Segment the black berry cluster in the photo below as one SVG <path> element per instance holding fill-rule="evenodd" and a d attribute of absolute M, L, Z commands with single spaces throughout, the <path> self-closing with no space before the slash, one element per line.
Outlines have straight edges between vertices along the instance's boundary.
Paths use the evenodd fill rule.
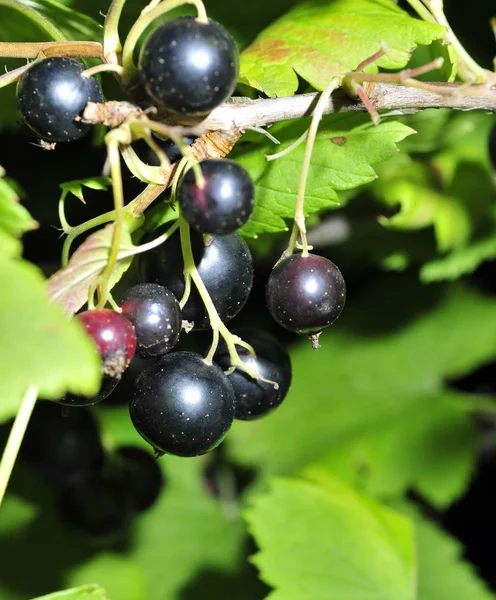
<path fill-rule="evenodd" d="M 55 487 L 58 508 L 61 518 L 76 531 L 84 536 L 109 541 L 119 538 L 127 532 L 135 515 L 151 507 L 159 496 L 164 483 L 163 476 L 155 458 L 141 448 L 125 446 L 110 452 L 104 451 L 97 423 L 88 409 L 65 409 L 53 403 L 40 401 L 34 410 L 21 451 L 25 463 L 48 483 Z"/>
<path fill-rule="evenodd" d="M 119 310 L 101 309 L 83 311 L 77 318 L 93 341 L 101 361 L 102 380 L 99 392 L 92 398 L 68 394 L 60 401 L 70 412 L 65 421 L 57 412 L 61 407 L 40 407 L 31 435 L 44 449 L 38 456 L 26 447 L 26 458 L 33 464 L 41 461 L 46 476 L 64 483 L 60 502 L 63 515 L 83 532 L 105 536 L 125 529 L 133 511 L 148 508 L 155 496 L 147 491 L 147 478 L 155 482 L 154 489 L 160 487 L 160 479 L 148 456 L 133 448 L 119 449 L 113 456 L 110 470 L 91 416 L 74 408 L 96 404 L 112 394 L 135 355 L 148 362 L 134 380 L 129 405 L 132 422 L 141 436 L 151 444 L 157 454 L 167 453 L 182 456 L 199 456 L 218 446 L 235 419 L 252 420 L 268 414 L 282 403 L 291 385 L 292 371 L 288 352 L 275 338 L 264 332 L 244 329 L 237 340 L 224 326 L 243 309 L 253 286 L 253 261 L 248 245 L 238 230 L 250 219 L 255 205 L 255 186 L 246 170 L 233 160 L 207 159 L 196 164 L 188 163 L 174 188 L 182 232 L 142 255 L 139 266 L 140 282 L 126 290 L 119 301 Z M 158 25 L 144 42 L 139 59 L 139 79 L 143 90 L 159 114 L 177 121 L 196 122 L 231 96 L 237 81 L 240 57 L 232 37 L 217 23 L 183 16 Z M 102 102 L 103 96 L 97 79 L 85 72 L 82 63 L 68 58 L 50 58 L 34 62 L 19 81 L 17 93 L 19 113 L 24 124 L 34 135 L 47 142 L 65 142 L 79 139 L 89 128 L 80 118 L 88 102 Z M 304 252 L 281 259 L 270 274 L 266 289 L 267 307 L 277 323 L 291 331 L 316 336 L 339 317 L 345 303 L 345 283 L 339 270 L 329 259 Z M 201 330 L 215 326 L 214 344 L 207 358 L 198 353 L 176 349 L 183 328 Z M 182 158 L 180 146 L 147 137 L 148 144 L 163 161 L 164 151 L 174 163 Z M 37 419 L 54 419 L 54 440 L 35 424 Z M 70 424 L 79 421 L 83 438 Z M 185 138 L 183 143 L 190 144 L 194 138 Z"/>

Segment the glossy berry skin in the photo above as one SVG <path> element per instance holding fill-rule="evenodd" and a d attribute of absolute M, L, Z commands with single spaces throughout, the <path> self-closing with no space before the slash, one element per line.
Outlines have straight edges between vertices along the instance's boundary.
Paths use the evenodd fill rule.
<path fill-rule="evenodd" d="M 94 77 L 83 77 L 84 66 L 79 61 L 63 57 L 54 57 L 45 59 L 33 65 L 20 79 L 17 88 L 17 100 L 19 113 L 24 123 L 38 138 L 51 142 L 69 142 L 79 139 L 88 132 L 90 125 L 75 120 L 81 114 L 88 102 L 103 102 L 103 96 L 99 83 Z"/>
<path fill-rule="evenodd" d="M 75 482 L 93 473 L 98 472 L 103 463 L 104 453 L 97 424 L 91 413 L 84 409 L 71 410 L 63 416 L 63 409 L 55 402 L 39 401 L 34 409 L 21 449 L 21 455 L 28 465 L 39 473 L 45 479 L 49 482 L 59 485 Z"/>
<path fill-rule="evenodd" d="M 491 131 L 489 138 L 489 152 L 490 160 L 494 170 L 496 170 L 496 125 L 494 125 Z"/>
<path fill-rule="evenodd" d="M 255 192 L 253 183 L 247 171 L 235 162 L 230 160 L 211 159 L 202 161 L 200 167 L 204 177 L 203 187 L 198 187 L 193 169 L 187 172 L 177 189 L 177 198 L 183 215 L 193 229 L 204 234 L 226 234 L 231 233 L 240 228 L 249 218 L 253 210 Z"/>
<path fill-rule="evenodd" d="M 156 458 L 141 448 L 133 446 L 124 446 L 117 449 L 116 456 L 118 461 L 118 465 L 123 476 L 127 491 L 130 494 L 134 510 L 140 512 L 148 510 L 155 502 L 159 496 L 164 483 L 164 479 Z"/>
<path fill-rule="evenodd" d="M 204 115 L 229 98 L 233 92 L 237 81 L 239 69 L 239 54 L 233 39 L 225 29 L 216 22 L 201 23 L 192 17 L 182 17 L 163 22 L 147 38 L 142 49 L 139 63 L 141 78 L 150 97 L 159 105 L 163 105 L 171 111 L 190 115 Z"/>
<path fill-rule="evenodd" d="M 135 354 L 137 343 L 136 335 L 133 325 L 125 316 L 109 309 L 99 309 L 86 311 L 76 315 L 94 341 L 101 357 L 103 374 L 112 377 L 120 377 L 129 364 Z"/>
<path fill-rule="evenodd" d="M 179 340 L 182 327 L 182 318 L 179 304 L 173 293 L 159 284 L 145 283 L 136 285 L 126 291 L 119 304 L 122 310 L 122 314 L 132 323 L 135 329 L 137 340 L 137 352 L 141 357 L 148 358 L 164 354 L 172 350 Z"/>
<path fill-rule="evenodd" d="M 62 489 L 59 499 L 59 512 L 62 519 L 75 530 L 86 537 L 109 540 L 115 540 L 121 537 L 126 531 L 130 523 L 133 512 L 132 500 L 123 478 L 114 474 L 96 473 L 67 486 Z"/>
<path fill-rule="evenodd" d="M 120 380 L 118 377 L 103 376 L 100 389 L 96 396 L 90 397 L 68 393 L 59 402 L 59 404 L 67 406 L 79 407 L 90 406 L 98 403 L 105 399 L 113 392 Z"/>
<path fill-rule="evenodd" d="M 226 322 L 235 317 L 243 307 L 250 293 L 253 282 L 253 263 L 251 253 L 244 239 L 236 233 L 220 236 L 203 236 L 191 230 L 191 239 L 193 254 L 198 271 L 213 301 L 221 319 Z M 159 283 L 172 291 L 177 298 L 182 298 L 184 290 L 183 262 L 179 235 L 176 235 L 156 249 L 144 254 L 140 267 L 143 280 Z M 204 329 L 210 326 L 208 316 L 200 296 L 193 284 L 190 296 L 182 311 L 183 319 L 195 323 L 195 329 Z M 167 225 L 153 232 L 154 238 L 167 229 Z"/>
<path fill-rule="evenodd" d="M 135 392 L 130 404 L 130 413 L 133 424 L 142 437 L 161 453 L 167 453 L 187 457 L 198 456 L 211 450 L 221 442 L 233 422 L 235 410 L 235 402 L 233 388 L 218 365 L 208 365 L 199 354 L 188 352 L 175 352 L 162 357 L 139 376 L 136 382 Z"/>
<path fill-rule="evenodd" d="M 344 306 L 346 295 L 346 288 L 344 279 L 338 268 L 330 261 L 323 257 L 311 254 L 305 257 L 301 253 L 284 259 L 275 266 L 270 275 L 266 287 L 266 297 L 267 305 L 272 316 L 280 325 L 293 332 L 312 334 L 317 333 L 334 322 L 339 316 Z"/>
<path fill-rule="evenodd" d="M 242 330 L 236 332 L 239 337 L 252 346 L 257 356 L 250 355 L 247 350 L 241 347 L 237 347 L 238 353 L 244 362 L 259 373 L 265 379 L 276 382 L 280 387 L 276 390 L 272 384 L 251 378 L 247 373 L 238 368 L 228 375 L 228 379 L 232 385 L 235 395 L 236 404 L 235 419 L 250 420 L 259 418 L 267 414 L 280 405 L 286 396 L 291 384 L 292 372 L 290 357 L 285 348 L 271 335 L 262 331 Z M 226 372 L 231 366 L 229 353 L 224 342 L 215 355 L 215 362 Z"/>

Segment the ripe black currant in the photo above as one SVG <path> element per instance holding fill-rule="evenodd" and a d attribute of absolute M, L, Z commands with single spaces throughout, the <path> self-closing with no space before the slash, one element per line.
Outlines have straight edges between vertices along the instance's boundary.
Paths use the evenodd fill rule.
<path fill-rule="evenodd" d="M 138 447 L 132 446 L 124 446 L 117 449 L 117 457 L 120 469 L 123 475 L 127 490 L 131 497 L 134 509 L 139 512 L 147 510 L 155 503 L 162 489 L 164 482 L 162 472 L 156 459 L 146 451 Z"/>
<path fill-rule="evenodd" d="M 271 335 L 263 331 L 241 330 L 237 334 L 254 348 L 257 356 L 252 356 L 243 347 L 238 347 L 238 353 L 244 362 L 265 379 L 278 383 L 278 389 L 269 383 L 251 378 L 246 372 L 238 368 L 228 375 L 235 394 L 236 406 L 235 418 L 243 420 L 252 420 L 265 415 L 281 404 L 287 394 L 291 383 L 292 373 L 290 358 L 285 348 Z M 215 362 L 224 370 L 230 369 L 230 358 L 226 345 L 222 342 L 215 356 Z"/>
<path fill-rule="evenodd" d="M 68 393 L 59 402 L 59 404 L 76 407 L 81 407 L 93 405 L 105 399 L 113 392 L 120 380 L 118 377 L 103 376 L 100 389 L 96 396 L 90 397 Z"/>
<path fill-rule="evenodd" d="M 234 420 L 235 406 L 234 392 L 231 385 L 222 371 L 217 365 L 210 365 L 205 362 L 201 355 L 189 352 L 176 352 L 164 356 L 142 372 L 136 381 L 135 392 L 130 404 L 130 413 L 132 421 L 140 435 L 158 451 L 181 456 L 196 456 L 206 453 L 221 442 Z"/>
<path fill-rule="evenodd" d="M 40 473 L 47 481 L 57 484 L 63 484 L 76 481 L 98 471 L 103 464 L 104 454 L 100 438 L 98 426 L 90 412 L 84 409 L 77 409 L 71 410 L 63 417 L 62 408 L 53 402 L 40 401 L 36 405 L 27 430 L 21 449 L 21 454 L 26 463 Z"/>
<path fill-rule="evenodd" d="M 61 516 L 66 523 L 80 533 L 89 537 L 115 541 L 125 533 L 130 523 L 133 511 L 132 498 L 127 489 L 123 478 L 113 473 L 102 473 L 94 474 L 68 485 L 62 489 L 59 499 L 59 509 Z"/>
<path fill-rule="evenodd" d="M 193 254 L 198 271 L 213 301 L 221 319 L 226 322 L 236 316 L 243 307 L 251 291 L 253 280 L 253 263 L 250 251 L 244 239 L 236 233 L 220 236 L 203 236 L 191 230 L 191 239 Z M 142 280 L 155 282 L 165 286 L 178 298 L 182 298 L 184 291 L 183 261 L 179 235 L 175 235 L 164 244 L 144 254 L 140 264 Z M 191 293 L 182 311 L 183 319 L 194 322 L 196 329 L 209 327 L 209 319 L 202 300 L 193 283 Z M 165 231 L 167 225 L 154 231 L 154 237 Z"/>
<path fill-rule="evenodd" d="M 144 42 L 139 63 L 141 78 L 150 97 L 155 101 L 166 106 L 169 110 L 185 114 L 206 114 L 230 97 L 235 88 L 239 69 L 239 54 L 233 39 L 225 29 L 216 22 L 203 23 L 192 17 L 181 17 L 164 22 L 155 29 Z"/>
<path fill-rule="evenodd" d="M 187 172 L 177 190 L 177 198 L 183 215 L 190 225 L 200 233 L 219 234 L 231 233 L 240 228 L 249 218 L 253 210 L 255 193 L 253 183 L 247 171 L 235 162 L 230 160 L 211 159 L 202 161 L 200 167 L 204 178 L 203 187 L 198 187 L 193 169 Z"/>
<path fill-rule="evenodd" d="M 79 139 L 89 130 L 89 125 L 76 120 L 80 115 L 88 102 L 103 102 L 103 96 L 99 83 L 94 77 L 87 77 L 83 75 L 84 67 L 80 62 L 64 57 L 53 57 L 34 63 L 19 81 L 17 88 L 17 98 L 18 108 L 22 121 L 37 137 L 50 142 L 67 142 Z"/>
<path fill-rule="evenodd" d="M 125 316 L 109 309 L 100 309 L 84 311 L 77 316 L 95 343 L 101 357 L 103 374 L 113 378 L 120 377 L 134 356 L 137 344 L 136 334 L 133 326 Z"/>
<path fill-rule="evenodd" d="M 342 275 L 338 268 L 330 261 L 323 257 L 311 254 L 307 256 L 297 254 L 284 259 L 275 266 L 269 277 L 266 288 L 266 295 L 267 305 L 272 316 L 280 325 L 293 332 L 313 334 L 317 333 L 334 322 L 339 316 L 344 306 L 346 295 L 346 286 Z"/>
<path fill-rule="evenodd" d="M 172 349 L 179 341 L 182 325 L 181 311 L 177 300 L 173 293 L 159 284 L 146 283 L 136 285 L 126 291 L 120 302 L 122 313 L 134 326 L 137 339 L 137 353 L 141 356 L 147 358 L 164 354 Z"/>
<path fill-rule="evenodd" d="M 494 125 L 491 131 L 489 138 L 489 154 L 492 165 L 495 170 L 496 170 L 496 125 Z"/>

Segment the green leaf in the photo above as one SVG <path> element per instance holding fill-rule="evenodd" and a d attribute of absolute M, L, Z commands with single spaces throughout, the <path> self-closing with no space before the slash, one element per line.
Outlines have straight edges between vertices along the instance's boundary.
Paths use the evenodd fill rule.
<path fill-rule="evenodd" d="M 112 241 L 113 229 L 113 223 L 90 235 L 78 248 L 71 257 L 68 264 L 48 279 L 48 291 L 50 298 L 60 304 L 68 314 L 76 313 L 87 301 L 89 288 L 97 283 L 98 278 L 106 265 Z M 132 262 L 132 256 L 119 260 L 110 280 L 110 289 L 119 281 Z M 130 231 L 125 228 L 122 235 L 120 252 L 132 251 L 134 247 L 132 243 Z"/>
<path fill-rule="evenodd" d="M 46 293 L 45 281 L 37 268 L 27 262 L 19 260 L 0 260 L 0 337 L 2 341 L 0 361 L 4 372 L 10 375 L 0 379 L 0 420 L 4 420 L 15 413 L 28 387 L 32 385 L 39 387 L 39 396 L 51 399 L 59 398 L 67 391 L 89 395 L 96 393 L 100 379 L 100 362 L 91 340 L 76 321 L 70 321 L 58 306 L 50 302 Z"/>
<path fill-rule="evenodd" d="M 93 190 L 102 191 L 106 191 L 111 186 L 112 182 L 111 178 L 102 176 L 98 177 L 95 177 L 61 183 L 60 187 L 64 192 L 73 194 L 75 196 L 84 203 L 84 195 L 83 188 L 86 187 Z"/>
<path fill-rule="evenodd" d="M 418 510 L 413 507 L 409 507 L 407 513 L 414 521 L 418 561 L 418 600 L 494 600 L 495 596 L 477 576 L 472 566 L 461 558 L 464 551 L 463 546 L 430 521 L 422 517 Z"/>
<path fill-rule="evenodd" d="M 275 479 L 271 481 L 269 492 L 254 498 L 250 509 L 244 515 L 261 551 L 251 559 L 260 570 L 262 579 L 276 590 L 269 595 L 270 600 L 364 600 L 372 598 L 383 600 L 415 600 L 414 586 L 415 564 L 413 532 L 410 522 L 399 514 L 378 504 L 355 492 L 336 479 L 313 473 L 314 481 Z"/>
<path fill-rule="evenodd" d="M 36 598 L 35 600 L 108 600 L 108 597 L 104 589 L 97 585 L 86 585 L 84 586 L 70 589 Z"/>
<path fill-rule="evenodd" d="M 496 228 L 490 235 L 475 241 L 466 246 L 456 249 L 447 256 L 432 260 L 424 264 L 420 271 L 421 280 L 426 283 L 436 282 L 446 280 L 455 280 L 464 275 L 468 275 L 475 271 L 483 261 L 496 259 Z"/>
<path fill-rule="evenodd" d="M 496 301 L 463 287 L 427 288 L 408 277 L 395 274 L 362 289 L 348 303 L 338 323 L 322 335 L 322 348 L 316 353 L 305 340 L 292 351 L 293 383 L 288 396 L 281 407 L 266 419 L 253 424 L 237 423 L 228 438 L 231 455 L 235 461 L 260 468 L 264 473 L 293 474 L 318 460 L 329 465 L 341 463 L 340 473 L 369 490 L 391 496 L 413 486 L 439 507 L 448 504 L 460 493 L 468 479 L 474 455 L 474 439 L 472 419 L 468 413 L 470 398 L 446 390 L 443 380 L 469 372 L 479 364 L 496 356 L 493 331 L 496 326 Z"/>
<path fill-rule="evenodd" d="M 336 191 L 350 190 L 373 180 L 377 177 L 373 166 L 391 157 L 397 150 L 396 144 L 414 131 L 399 122 L 384 121 L 376 127 L 364 115 L 348 115 L 327 116 L 322 122 L 314 148 L 305 198 L 305 211 L 307 215 L 316 212 L 338 206 L 340 202 Z M 255 208 L 249 222 L 240 230 L 244 235 L 255 237 L 260 233 L 282 231 L 287 229 L 284 219 L 293 218 L 305 145 L 301 145 L 287 155 L 270 162 L 265 161 L 263 155 L 271 147 L 267 146 L 252 148 L 237 159 L 250 173 L 255 182 L 256 196 Z M 282 144 L 276 148 L 282 151 L 292 144 L 305 130 L 309 123 L 303 120 L 296 124 L 286 124 L 276 133 Z"/>
<path fill-rule="evenodd" d="M 438 25 L 427 23 L 413 18 L 389 0 L 332 0 L 325 2 L 314 0 L 296 6 L 264 30 L 242 54 L 240 77 L 241 81 L 271 96 L 282 96 L 295 94 L 298 86 L 297 74 L 321 91 L 333 77 L 338 77 L 357 68 L 360 63 L 378 51 L 380 42 L 386 42 L 390 51 L 377 62 L 378 66 L 389 69 L 401 69 L 408 63 L 411 50 L 418 44 L 426 45 L 443 36 L 444 28 Z"/>
<path fill-rule="evenodd" d="M 38 227 L 38 223 L 34 220 L 28 212 L 19 202 L 19 195 L 15 184 L 4 177 L 5 173 L 0 165 L 0 255 L 9 256 L 20 253 L 20 245 L 15 241 L 21 234 Z M 2 252 L 2 247 L 5 243 L 5 252 Z"/>

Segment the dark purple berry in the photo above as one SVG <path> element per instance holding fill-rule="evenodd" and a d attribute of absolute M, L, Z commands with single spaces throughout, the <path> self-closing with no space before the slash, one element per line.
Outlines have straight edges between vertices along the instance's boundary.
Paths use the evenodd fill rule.
<path fill-rule="evenodd" d="M 344 306 L 346 295 L 346 286 L 342 275 L 338 268 L 330 261 L 323 257 L 311 254 L 307 256 L 297 254 L 284 259 L 277 264 L 272 271 L 267 282 L 266 291 L 266 297 L 267 305 L 272 316 L 280 325 L 293 332 L 313 334 L 317 333 L 334 322 L 339 316 Z"/>
<path fill-rule="evenodd" d="M 214 21 L 203 23 L 192 17 L 181 17 L 164 22 L 155 29 L 144 42 L 139 63 L 141 78 L 150 97 L 157 103 L 172 111 L 185 114 L 198 115 L 206 114 L 230 97 L 236 85 L 239 68 L 239 54 L 233 39 L 225 29 Z"/>
<path fill-rule="evenodd" d="M 235 392 L 236 407 L 235 418 L 243 420 L 251 420 L 264 416 L 280 405 L 286 396 L 291 383 L 292 373 L 290 358 L 285 348 L 271 335 L 263 331 L 241 330 L 237 334 L 255 350 L 256 356 L 251 355 L 244 347 L 237 346 L 238 353 L 245 364 L 253 369 L 263 378 L 278 384 L 278 390 L 271 383 L 251 378 L 243 369 L 237 368 L 227 376 Z M 215 361 L 223 370 L 227 371 L 231 365 L 230 357 L 226 345 L 222 342 L 215 356 Z"/>
<path fill-rule="evenodd" d="M 182 318 L 179 304 L 173 293 L 159 284 L 145 283 L 136 285 L 126 291 L 120 302 L 122 313 L 134 326 L 137 339 L 137 353 L 144 358 L 159 356 L 172 350 L 179 340 L 182 326 Z"/>
<path fill-rule="evenodd" d="M 191 240 L 194 259 L 199 273 L 222 320 L 226 322 L 235 317 L 243 307 L 251 291 L 253 280 L 253 263 L 251 253 L 244 239 L 236 233 L 220 236 L 203 236 L 191 230 Z M 181 299 L 184 292 L 184 266 L 179 235 L 176 235 L 159 247 L 144 254 L 141 260 L 141 275 L 143 280 L 159 283 L 172 291 L 177 298 Z M 202 300 L 194 285 L 192 285 L 191 295 L 182 310 L 183 319 L 195 323 L 195 329 L 207 328 L 211 325 Z M 154 238 L 165 230 L 166 226 L 153 232 Z"/>
<path fill-rule="evenodd" d="M 77 315 L 77 316 L 95 343 L 101 357 L 103 374 L 112 377 L 119 377 L 127 367 L 135 354 L 137 343 L 134 327 L 126 317 L 110 309 L 88 310 Z"/>
<path fill-rule="evenodd" d="M 147 440 L 158 452 L 190 457 L 201 455 L 211 450 L 221 442 L 233 422 L 235 410 L 235 401 L 232 387 L 222 370 L 216 365 L 207 364 L 201 355 L 189 352 L 175 352 L 164 356 L 143 371 L 136 381 L 135 392 L 130 404 L 130 413 L 133 424 L 142 437 Z"/>
<path fill-rule="evenodd" d="M 125 446 L 118 448 L 116 453 L 119 467 L 123 476 L 127 490 L 131 497 L 134 509 L 139 512 L 147 510 L 154 504 L 161 492 L 164 482 L 162 472 L 155 457 L 141 448 L 133 446 Z"/>
<path fill-rule="evenodd" d="M 89 130 L 90 126 L 78 120 L 88 102 L 103 102 L 103 96 L 99 83 L 93 76 L 87 77 L 82 74 L 85 68 L 79 61 L 63 57 L 52 57 L 34 63 L 19 81 L 17 88 L 17 97 L 18 109 L 23 122 L 37 137 L 50 142 L 69 142 L 79 139 Z"/>
<path fill-rule="evenodd" d="M 183 215 L 193 229 L 203 234 L 224 234 L 231 233 L 240 228 L 249 218 L 253 210 L 255 190 L 248 172 L 234 161 L 213 159 L 201 161 L 200 166 L 204 179 L 202 188 L 197 185 L 195 174 L 193 168 L 188 171 L 179 185 L 177 192 L 177 198 Z"/>
<path fill-rule="evenodd" d="M 99 470 L 103 464 L 104 454 L 97 423 L 90 412 L 84 409 L 69 410 L 64 416 L 63 408 L 54 402 L 39 401 L 34 410 L 21 449 L 21 454 L 26 463 L 41 474 L 49 483 L 62 484 L 77 481 Z"/>
<path fill-rule="evenodd" d="M 113 473 L 102 473 L 94 474 L 67 486 L 61 491 L 59 499 L 59 511 L 62 518 L 68 525 L 81 534 L 87 537 L 115 541 L 125 534 L 132 518 L 133 510 L 132 500 L 123 478 Z"/>

